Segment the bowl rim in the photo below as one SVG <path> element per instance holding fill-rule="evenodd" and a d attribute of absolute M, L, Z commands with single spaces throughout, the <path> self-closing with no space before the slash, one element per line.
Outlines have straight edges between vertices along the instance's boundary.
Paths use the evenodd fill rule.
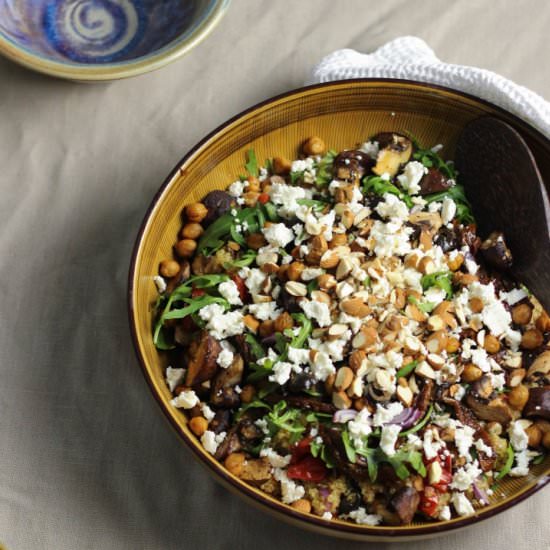
<path fill-rule="evenodd" d="M 168 406 L 156 390 L 147 370 L 146 363 L 140 351 L 133 304 L 135 275 L 140 248 L 151 216 L 164 192 L 185 163 L 207 143 L 219 133 L 242 117 L 273 102 L 306 92 L 320 89 L 343 88 L 350 84 L 370 83 L 384 85 L 406 85 L 453 94 L 489 107 L 508 117 L 518 126 L 550 145 L 550 140 L 539 130 L 509 111 L 479 97 L 444 86 L 407 79 L 383 78 L 358 78 L 312 84 L 281 93 L 259 102 L 231 117 L 210 132 L 187 152 L 171 171 L 153 197 L 140 226 L 132 252 L 128 282 L 128 313 L 133 346 L 144 377 L 154 397 L 171 425 L 182 438 L 193 453 L 218 482 L 265 511 L 270 511 L 277 517 L 306 529 L 315 529 L 329 535 L 375 541 L 395 541 L 418 540 L 458 530 L 490 518 L 520 503 L 550 483 L 550 467 L 541 478 L 534 482 L 518 495 L 509 497 L 500 503 L 478 510 L 473 514 L 435 523 L 428 523 L 416 526 L 366 526 L 338 520 L 326 520 L 312 514 L 304 514 L 265 494 L 265 496 L 227 472 L 223 466 L 205 453 L 196 439 L 186 434 L 168 411 Z"/>
<path fill-rule="evenodd" d="M 10 60 L 29 69 L 51 76 L 71 80 L 97 82 L 128 78 L 150 72 L 159 69 L 183 56 L 200 43 L 209 35 L 218 24 L 229 7 L 231 0 L 212 0 L 205 15 L 193 26 L 185 39 L 177 38 L 167 44 L 152 54 L 143 55 L 134 59 L 112 63 L 90 64 L 57 61 L 41 56 L 22 46 L 17 44 L 0 31 L 0 53 Z"/>

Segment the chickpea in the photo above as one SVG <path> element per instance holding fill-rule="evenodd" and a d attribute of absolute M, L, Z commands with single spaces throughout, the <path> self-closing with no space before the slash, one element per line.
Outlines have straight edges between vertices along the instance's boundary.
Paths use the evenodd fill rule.
<path fill-rule="evenodd" d="M 310 513 L 311 511 L 311 504 L 309 500 L 305 499 L 299 499 L 295 501 L 291 504 L 292 508 L 302 513 Z"/>
<path fill-rule="evenodd" d="M 245 205 L 249 207 L 253 207 L 257 204 L 260 193 L 257 191 L 246 191 L 242 196 L 244 200 Z"/>
<path fill-rule="evenodd" d="M 194 203 L 185 207 L 185 213 L 189 222 L 194 222 L 199 223 L 206 217 L 208 213 L 208 209 L 201 203 Z"/>
<path fill-rule="evenodd" d="M 544 311 L 542 311 L 536 321 L 536 328 L 543 333 L 550 331 L 550 316 Z"/>
<path fill-rule="evenodd" d="M 243 387 L 240 396 L 241 401 L 244 403 L 248 403 L 252 401 L 256 393 L 255 387 L 252 385 L 248 384 Z"/>
<path fill-rule="evenodd" d="M 204 417 L 200 416 L 192 417 L 189 422 L 189 426 L 191 430 L 195 435 L 199 437 L 203 435 L 208 428 L 208 421 Z"/>
<path fill-rule="evenodd" d="M 204 230 L 202 226 L 198 223 L 192 222 L 193 223 L 188 223 L 184 225 L 180 233 L 181 237 L 184 239 L 189 239 L 196 240 L 203 234 Z"/>
<path fill-rule="evenodd" d="M 242 474 L 246 460 L 244 453 L 233 453 L 228 455 L 224 462 L 224 465 L 229 472 L 234 475 L 238 477 Z"/>
<path fill-rule="evenodd" d="M 255 192 L 259 192 L 260 190 L 260 182 L 258 178 L 254 176 L 249 176 L 247 179 L 248 184 L 247 189 L 247 191 Z"/>
<path fill-rule="evenodd" d="M 483 310 L 484 306 L 483 302 L 480 298 L 476 297 L 474 297 L 469 300 L 469 306 L 473 313 L 479 313 Z"/>
<path fill-rule="evenodd" d="M 173 260 L 164 260 L 160 262 L 159 272 L 163 277 L 170 278 L 175 276 L 179 273 L 180 267 L 179 263 Z"/>
<path fill-rule="evenodd" d="M 545 448 L 550 449 L 550 432 L 545 432 L 542 438 L 542 443 Z"/>
<path fill-rule="evenodd" d="M 289 173 L 291 169 L 292 164 L 290 160 L 284 157 L 274 157 L 272 165 L 273 165 L 273 170 L 275 174 L 280 175 L 285 175 Z"/>
<path fill-rule="evenodd" d="M 528 437 L 528 445 L 531 447 L 536 447 L 540 446 L 542 440 L 543 434 L 539 427 L 535 424 L 531 424 L 525 431 Z"/>
<path fill-rule="evenodd" d="M 447 353 L 456 353 L 460 347 L 460 341 L 456 338 L 452 337 L 447 340 L 447 342 L 446 349 Z"/>
<path fill-rule="evenodd" d="M 289 280 L 294 281 L 298 281 L 300 278 L 301 274 L 305 267 L 303 263 L 294 261 L 290 264 L 287 272 L 287 276 Z"/>
<path fill-rule="evenodd" d="M 449 259 L 447 260 L 447 264 L 450 270 L 454 272 L 458 270 L 462 265 L 464 261 L 464 257 L 460 254 L 457 254 L 453 259 Z"/>
<path fill-rule="evenodd" d="M 543 335 L 539 330 L 535 329 L 529 329 L 524 332 L 521 342 L 521 347 L 525 349 L 535 349 L 539 347 L 543 344 L 544 340 Z"/>
<path fill-rule="evenodd" d="M 489 334 L 485 336 L 485 337 L 483 346 L 487 353 L 491 354 L 495 354 L 499 352 L 500 348 L 500 343 L 498 339 L 494 336 L 490 334 Z"/>
<path fill-rule="evenodd" d="M 286 329 L 292 328 L 294 326 L 294 322 L 291 316 L 288 312 L 284 312 L 278 316 L 274 323 L 274 331 L 282 333 Z"/>
<path fill-rule="evenodd" d="M 469 383 L 474 382 L 478 380 L 482 377 L 483 373 L 481 369 L 475 365 L 470 363 L 465 366 L 462 375 L 462 380 Z"/>
<path fill-rule="evenodd" d="M 266 241 L 264 235 L 261 233 L 251 233 L 246 240 L 248 247 L 257 250 L 266 245 Z"/>
<path fill-rule="evenodd" d="M 175 246 L 175 250 L 178 256 L 182 258 L 187 258 L 192 256 L 196 249 L 197 245 L 196 241 L 189 239 L 184 239 L 177 242 Z"/>
<path fill-rule="evenodd" d="M 308 156 L 323 155 L 326 150 L 326 145 L 323 139 L 317 136 L 311 136 L 303 143 L 302 148 L 303 153 Z"/>
<path fill-rule="evenodd" d="M 526 303 L 522 303 L 517 305 L 512 308 L 512 319 L 514 323 L 521 325 L 525 325 L 529 323 L 531 319 L 532 311 L 532 307 Z"/>
<path fill-rule="evenodd" d="M 529 392 L 528 388 L 524 385 L 518 385 L 512 389 L 508 395 L 508 399 L 509 405 L 513 408 L 517 410 L 522 410 L 527 402 L 529 398 Z"/>

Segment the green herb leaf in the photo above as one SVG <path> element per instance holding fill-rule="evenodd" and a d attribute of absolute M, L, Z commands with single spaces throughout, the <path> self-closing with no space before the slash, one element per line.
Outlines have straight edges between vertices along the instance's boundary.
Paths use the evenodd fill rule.
<path fill-rule="evenodd" d="M 469 201 L 467 200 L 464 188 L 462 185 L 457 184 L 447 190 L 423 196 L 428 204 L 434 202 L 439 202 L 446 198 L 450 198 L 455 202 L 457 209 L 456 218 L 462 223 L 467 224 L 474 223 L 474 219 Z"/>
<path fill-rule="evenodd" d="M 230 307 L 228 302 L 224 298 L 206 295 L 191 299 L 186 299 L 187 305 L 182 308 L 174 309 L 164 315 L 164 320 L 175 319 L 181 319 L 211 304 L 218 303 L 222 305 L 227 309 Z"/>
<path fill-rule="evenodd" d="M 432 274 L 424 275 L 421 279 L 421 284 L 424 291 L 431 287 L 436 287 L 440 288 L 446 292 L 447 299 L 453 297 L 452 278 L 452 272 L 438 272 Z"/>
<path fill-rule="evenodd" d="M 350 436 L 348 430 L 344 430 L 342 433 L 342 440 L 346 454 L 347 458 L 351 463 L 355 463 L 357 459 L 356 455 L 356 451 L 351 441 Z"/>
<path fill-rule="evenodd" d="M 227 262 L 223 264 L 225 269 L 239 269 L 251 265 L 255 260 L 257 255 L 256 251 L 252 249 L 248 249 L 238 258 L 234 260 Z"/>
<path fill-rule="evenodd" d="M 373 193 L 379 196 L 382 196 L 387 193 L 395 195 L 406 204 L 408 208 L 412 208 L 413 204 L 411 197 L 406 193 L 402 191 L 389 181 L 379 176 L 366 176 L 363 181 L 363 193 Z"/>
<path fill-rule="evenodd" d="M 279 217 L 277 213 L 277 209 L 276 207 L 273 203 L 268 201 L 268 202 L 263 205 L 263 207 L 265 211 L 266 217 L 272 222 L 277 222 L 279 221 Z"/>
<path fill-rule="evenodd" d="M 269 410 L 272 408 L 260 399 L 254 399 L 254 400 L 244 405 L 236 412 L 235 417 L 235 421 L 238 421 L 249 409 L 256 408 L 265 408 Z"/>
<path fill-rule="evenodd" d="M 404 377 L 408 376 L 415 369 L 418 364 L 418 360 L 414 360 L 400 368 L 397 372 L 396 375 L 397 378 Z"/>
<path fill-rule="evenodd" d="M 508 474 L 512 468 L 515 458 L 514 451 L 510 443 L 507 448 L 507 456 L 506 461 L 503 467 L 497 474 L 495 477 L 496 480 L 500 480 Z"/>
<path fill-rule="evenodd" d="M 255 337 L 251 333 L 247 333 L 245 337 L 245 341 L 249 346 L 253 356 L 258 359 L 265 357 L 265 352 L 262 346 Z"/>
<path fill-rule="evenodd" d="M 265 417 L 267 421 L 271 433 L 274 434 L 280 430 L 284 430 L 291 434 L 290 439 L 291 443 L 299 440 L 306 427 L 301 421 L 302 412 L 300 409 L 288 408 L 286 401 L 280 401 L 274 406 L 272 411 Z"/>
<path fill-rule="evenodd" d="M 326 208 L 329 203 L 329 201 L 318 199 L 297 199 L 296 202 L 301 205 L 312 207 L 314 211 L 321 212 Z"/>
<path fill-rule="evenodd" d="M 254 149 L 249 149 L 247 153 L 247 161 L 244 167 L 251 176 L 258 177 L 259 173 L 258 165 Z"/>
<path fill-rule="evenodd" d="M 420 310 L 426 313 L 431 313 L 436 306 L 434 303 L 430 302 L 421 302 L 417 300 L 418 299 L 413 296 L 409 296 L 408 298 L 408 302 L 413 304 L 417 306 Z"/>
<path fill-rule="evenodd" d="M 452 163 L 444 161 L 439 154 L 430 149 L 422 149 L 417 146 L 416 150 L 413 155 L 414 159 L 419 161 L 428 168 L 434 167 L 438 169 L 448 178 L 455 180 L 457 175 Z"/>
<path fill-rule="evenodd" d="M 325 156 L 321 158 L 318 164 L 315 166 L 316 170 L 315 182 L 317 186 L 326 186 L 331 182 L 333 178 L 332 173 L 332 169 L 334 161 L 337 155 L 337 152 L 333 150 L 329 150 Z"/>

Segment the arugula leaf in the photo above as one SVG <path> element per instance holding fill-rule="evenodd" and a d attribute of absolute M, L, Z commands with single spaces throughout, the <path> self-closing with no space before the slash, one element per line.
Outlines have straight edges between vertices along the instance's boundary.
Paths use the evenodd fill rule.
<path fill-rule="evenodd" d="M 209 295 L 205 295 L 192 299 L 186 299 L 187 305 L 182 308 L 174 309 L 164 315 L 164 320 L 175 319 L 181 319 L 211 304 L 218 303 L 222 305 L 227 309 L 230 307 L 226 299 Z"/>
<path fill-rule="evenodd" d="M 363 181 L 363 191 L 365 194 L 370 192 L 382 197 L 386 192 L 395 195 L 406 204 L 408 208 L 412 208 L 413 204 L 411 197 L 406 193 L 402 191 L 389 181 L 379 176 L 366 176 Z"/>
<path fill-rule="evenodd" d="M 426 195 L 423 197 L 427 204 L 434 202 L 439 202 L 446 198 L 450 198 L 455 202 L 457 209 L 456 218 L 462 223 L 469 224 L 475 221 L 471 210 L 471 206 L 466 196 L 464 188 L 462 185 L 456 184 L 447 190 Z"/>
<path fill-rule="evenodd" d="M 534 465 L 536 465 L 541 464 L 545 459 L 547 455 L 546 453 L 542 453 L 537 456 L 530 462 Z"/>
<path fill-rule="evenodd" d="M 235 417 L 235 421 L 238 421 L 244 414 L 247 410 L 254 408 L 265 408 L 271 411 L 271 407 L 266 403 L 261 400 L 256 398 L 252 401 L 244 405 L 236 412 Z"/>
<path fill-rule="evenodd" d="M 421 302 L 415 297 L 411 295 L 411 296 L 408 297 L 408 302 L 413 304 L 417 306 L 418 308 L 419 309 L 425 313 L 431 313 L 436 306 L 434 303 L 428 301 L 426 302 Z"/>
<path fill-rule="evenodd" d="M 416 367 L 418 364 L 418 360 L 414 360 L 409 363 L 405 365 L 398 370 L 396 374 L 396 378 L 405 377 L 409 375 Z"/>
<path fill-rule="evenodd" d="M 333 178 L 332 173 L 332 169 L 334 161 L 338 153 L 334 150 L 329 150 L 324 157 L 321 158 L 319 162 L 316 166 L 316 171 L 315 182 L 317 186 L 324 186 L 330 183 Z"/>
<path fill-rule="evenodd" d="M 430 274 L 424 275 L 421 279 L 421 284 L 424 291 L 431 287 L 436 287 L 440 288 L 446 292 L 447 299 L 453 297 L 452 278 L 452 274 L 449 270 L 445 272 L 438 272 Z"/>
<path fill-rule="evenodd" d="M 310 443 L 310 451 L 313 457 L 320 458 L 325 464 L 329 468 L 334 468 L 335 465 L 334 461 L 330 455 L 330 451 L 324 443 L 317 440 L 315 437 Z"/>
<path fill-rule="evenodd" d="M 276 207 L 272 202 L 268 201 L 263 206 L 266 216 L 271 222 L 277 222 L 279 221 L 279 217 L 277 213 L 277 209 Z"/>
<path fill-rule="evenodd" d="M 247 333 L 245 337 L 245 341 L 249 346 L 252 353 L 255 358 L 258 359 L 265 357 L 265 352 L 262 346 L 257 340 L 251 333 Z"/>
<path fill-rule="evenodd" d="M 290 441 L 293 443 L 300 439 L 302 434 L 305 431 L 306 427 L 301 421 L 302 413 L 301 409 L 289 408 L 287 404 L 284 400 L 278 402 L 273 408 L 273 409 L 266 417 L 270 431 L 273 435 L 280 430 L 284 430 L 290 434 Z"/>
<path fill-rule="evenodd" d="M 233 269 L 246 267 L 252 264 L 255 260 L 257 255 L 256 251 L 252 249 L 247 249 L 240 257 L 228 262 L 224 262 L 223 266 L 226 269 Z"/>
<path fill-rule="evenodd" d="M 255 382 L 259 381 L 268 376 L 273 372 L 273 363 L 270 359 L 266 359 L 263 363 L 253 363 L 249 364 L 251 372 L 247 377 L 247 383 Z"/>
<path fill-rule="evenodd" d="M 258 177 L 259 173 L 258 165 L 254 149 L 250 148 L 247 152 L 247 161 L 244 167 L 251 176 Z"/>
<path fill-rule="evenodd" d="M 416 150 L 413 155 L 413 159 L 420 161 L 425 167 L 429 168 L 434 167 L 438 169 L 448 178 L 456 180 L 457 174 L 452 163 L 444 161 L 440 155 L 431 149 L 421 149 L 415 142 Z"/>
<path fill-rule="evenodd" d="M 512 468 L 515 458 L 514 451 L 511 445 L 509 444 L 506 451 L 507 452 L 507 456 L 505 464 L 495 477 L 496 480 L 500 480 L 508 474 Z"/>
<path fill-rule="evenodd" d="M 312 323 L 304 314 L 300 313 L 292 314 L 292 318 L 301 325 L 299 333 L 293 337 L 291 341 L 290 346 L 294 348 L 302 348 L 313 329 Z"/>
<path fill-rule="evenodd" d="M 318 199 L 296 199 L 297 204 L 298 204 L 312 207 L 315 211 L 320 212 L 324 210 L 329 203 L 329 201 Z"/>
<path fill-rule="evenodd" d="M 348 430 L 344 430 L 341 435 L 343 443 L 347 458 L 351 463 L 355 463 L 357 458 L 356 457 L 356 451 L 352 443 Z"/>

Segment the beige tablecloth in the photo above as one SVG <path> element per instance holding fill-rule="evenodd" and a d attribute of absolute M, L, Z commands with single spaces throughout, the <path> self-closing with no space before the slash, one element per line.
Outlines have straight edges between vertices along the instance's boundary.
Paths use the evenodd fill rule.
<path fill-rule="evenodd" d="M 303 83 L 319 57 L 337 48 L 351 47 L 368 52 L 396 35 L 415 34 L 426 40 L 443 60 L 486 67 L 511 78 L 550 98 L 550 65 L 547 60 L 550 5 L 547 0 L 463 0 L 454 2 L 395 0 L 236 0 L 214 34 L 184 59 L 160 71 L 134 79 L 102 85 L 67 83 L 34 74 L 0 59 L 0 540 L 9 550 L 160 549 L 291 549 L 347 548 L 350 543 L 333 541 L 290 527 L 252 509 L 217 485 L 196 463 L 164 421 L 142 377 L 130 341 L 126 311 L 126 277 L 134 237 L 150 200 L 168 171 L 196 141 L 227 118 L 254 103 Z M 414 550 L 511 548 L 519 550 L 540 550 L 550 548 L 550 490 L 545 490 L 509 512 L 469 530 L 442 539 L 408 545 Z M 398 548 L 380 543 L 372 548 Z"/>

